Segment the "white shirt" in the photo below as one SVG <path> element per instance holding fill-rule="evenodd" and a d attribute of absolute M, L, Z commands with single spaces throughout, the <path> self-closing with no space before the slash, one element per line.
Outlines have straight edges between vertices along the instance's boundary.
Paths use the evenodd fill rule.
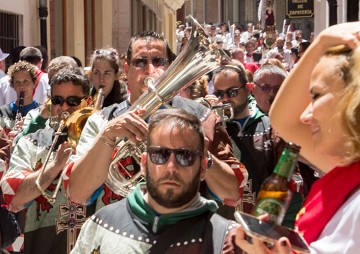
<path fill-rule="evenodd" d="M 5 75 L 6 77 L 6 73 L 2 70 L 0 70 L 0 78 L 4 77 Z"/>
<path fill-rule="evenodd" d="M 7 75 L 6 76 L 0 79 L 0 106 L 2 106 L 8 104 L 13 101 L 15 101 L 17 97 L 16 94 L 15 90 L 10 86 L 10 77 L 11 76 Z"/>
<path fill-rule="evenodd" d="M 17 97 L 15 90 L 10 86 L 10 76 L 6 75 L 6 76 L 0 79 L 0 106 L 8 104 L 13 101 L 16 101 Z M 42 74 L 42 75 L 38 85 L 36 88 L 33 98 L 37 103 L 43 104 L 44 102 L 47 98 L 48 94 L 50 94 L 50 87 L 49 82 L 48 75 L 49 74 L 46 73 Z"/>
<path fill-rule="evenodd" d="M 284 50 L 280 53 L 283 55 L 283 63 L 284 63 L 288 66 L 292 65 L 291 64 L 291 50 L 286 49 L 282 49 Z M 266 55 L 267 58 L 273 58 L 279 51 L 277 47 L 275 47 L 269 51 L 268 52 Z"/>
<path fill-rule="evenodd" d="M 327 224 L 323 230 L 318 240 L 310 244 L 311 249 L 312 247 L 311 253 L 322 254 L 336 254 L 340 253 L 345 254 L 354 254 L 360 253 L 360 190 L 357 190 L 338 210 L 332 218 Z"/>

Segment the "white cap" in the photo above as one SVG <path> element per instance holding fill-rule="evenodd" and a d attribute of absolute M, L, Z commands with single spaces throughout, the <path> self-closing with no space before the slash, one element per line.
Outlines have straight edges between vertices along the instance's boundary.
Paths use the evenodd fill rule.
<path fill-rule="evenodd" d="M 0 47 L 0 61 L 2 61 L 8 57 L 9 55 L 9 53 L 4 53 Z"/>
<path fill-rule="evenodd" d="M 216 42 L 220 42 L 218 43 L 223 42 L 223 38 L 220 34 L 216 34 L 214 41 Z"/>

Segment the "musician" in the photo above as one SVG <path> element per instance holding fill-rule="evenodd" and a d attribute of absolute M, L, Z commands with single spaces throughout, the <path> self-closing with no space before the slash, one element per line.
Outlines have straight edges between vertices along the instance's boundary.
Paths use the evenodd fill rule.
<path fill-rule="evenodd" d="M 156 79 L 168 68 L 175 57 L 163 36 L 155 32 L 144 32 L 132 37 L 127 53 L 127 62 L 124 67 L 128 78 L 128 88 L 130 92 L 129 100 L 106 108 L 100 114 L 93 114 L 88 120 L 83 130 L 73 163 L 68 166 L 66 173 L 70 180 L 64 182 L 69 194 L 70 199 L 77 203 L 88 204 L 97 199 L 98 207 L 111 203 L 122 198 L 109 190 L 108 186 L 104 183 L 107 178 L 110 165 L 113 159 L 112 154 L 116 146 L 115 142 L 116 138 L 127 138 L 132 142 L 137 143 L 145 138 L 147 131 L 147 123 L 141 116 L 147 109 L 141 109 L 130 112 L 126 110 L 147 90 L 144 79 L 149 76 Z M 229 139 L 220 119 L 207 108 L 197 102 L 176 96 L 171 101 L 173 107 L 182 108 L 196 115 L 201 119 L 206 134 L 209 163 L 208 170 L 205 180 L 206 184 L 204 193 L 228 205 L 236 206 L 240 202 L 243 185 L 246 181 L 247 172 L 241 163 L 233 156 Z M 132 175 L 139 170 L 139 165 L 129 156 L 120 161 L 122 167 Z"/>
<path fill-rule="evenodd" d="M 63 190 L 60 190 L 55 203 L 51 204 L 41 194 L 35 183 L 39 175 L 39 171 L 45 163 L 46 159 L 49 153 L 49 160 L 44 169 L 40 181 L 41 188 L 51 195 L 53 193 L 59 177 L 60 172 L 64 169 L 69 156 L 73 151 L 67 141 L 59 145 L 57 151 L 49 151 L 55 131 L 46 124 L 46 127 L 28 135 L 20 139 L 15 147 L 10 160 L 9 170 L 4 176 L 1 182 L 1 186 L 4 194 L 5 200 L 11 211 L 17 212 L 27 207 L 24 234 L 24 253 L 35 253 L 39 254 L 43 253 L 62 254 L 69 252 L 71 247 L 67 250 L 68 243 L 74 244 L 75 240 L 71 238 L 73 229 L 80 227 L 80 220 L 86 218 L 85 210 L 81 207 L 72 208 L 68 202 Z M 65 69 L 58 72 L 51 80 L 51 116 L 58 116 L 66 110 L 70 114 L 81 108 L 88 106 L 91 102 L 89 82 L 86 76 L 79 70 L 77 71 Z M 75 219 L 73 223 L 69 223 L 69 216 Z M 69 225 L 75 227 L 68 230 Z M 79 223 L 75 220 L 79 219 Z"/>
<path fill-rule="evenodd" d="M 16 132 L 10 133 L 15 127 L 20 129 L 22 125 L 22 119 L 30 110 L 36 108 L 40 104 L 33 100 L 33 91 L 35 86 L 36 76 L 36 70 L 34 66 L 27 62 L 23 61 L 20 61 L 10 66 L 8 72 L 10 79 L 10 84 L 11 88 L 15 90 L 17 98 L 16 100 L 9 103 L 0 107 L 0 126 L 5 130 L 5 136 L 12 140 L 16 134 Z M 21 98 L 20 94 L 23 94 L 23 97 Z"/>
<path fill-rule="evenodd" d="M 109 47 L 110 48 L 98 49 L 94 51 L 90 58 L 90 65 L 91 69 L 89 73 L 91 84 L 92 82 L 91 96 L 97 97 L 97 94 L 100 88 L 103 88 L 104 97 L 103 107 L 109 106 L 115 103 L 119 103 L 123 101 L 127 98 L 126 84 L 119 81 L 120 73 L 120 65 L 119 56 L 117 50 Z"/>
<path fill-rule="evenodd" d="M 23 131 L 14 139 L 15 144 L 23 136 L 27 135 L 27 134 L 35 132 L 36 130 L 45 128 L 49 122 L 48 120 L 51 115 L 51 101 L 49 97 L 42 106 L 30 111 L 29 112 L 24 119 Z M 49 80 L 57 74 L 61 69 L 66 69 L 76 71 L 79 67 L 75 60 L 71 57 L 67 56 L 58 56 L 60 57 L 53 58 L 49 64 L 47 69 L 48 73 Z"/>
<path fill-rule="evenodd" d="M 233 221 L 229 221 L 214 213 L 217 208 L 215 201 L 202 198 L 199 193 L 199 187 L 207 172 L 206 168 L 207 160 L 205 154 L 204 134 L 202 129 L 200 120 L 192 114 L 180 109 L 166 109 L 155 112 L 150 119 L 147 140 L 147 153 L 143 153 L 141 157 L 141 169 L 148 182 L 138 184 L 134 192 L 121 201 L 107 206 L 101 209 L 84 224 L 77 242 L 72 254 L 94 253 L 109 254 L 119 253 L 123 254 L 136 253 L 241 253 L 240 248 L 236 250 L 233 242 L 236 225 Z"/>

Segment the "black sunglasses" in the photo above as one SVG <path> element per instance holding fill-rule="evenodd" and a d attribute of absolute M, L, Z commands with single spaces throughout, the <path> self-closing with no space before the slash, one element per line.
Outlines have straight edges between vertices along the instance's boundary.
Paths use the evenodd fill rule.
<path fill-rule="evenodd" d="M 60 96 L 52 96 L 51 99 L 51 103 L 54 105 L 61 105 L 61 106 L 66 102 L 68 106 L 76 106 L 80 105 L 83 99 L 87 98 L 87 96 L 81 97 L 76 96 L 72 96 L 65 98 L 64 98 Z"/>
<path fill-rule="evenodd" d="M 199 151 L 184 148 L 174 149 L 158 146 L 154 146 L 148 148 L 147 152 L 151 161 L 153 164 L 162 165 L 166 163 L 169 160 L 171 153 L 174 153 L 176 160 L 177 164 L 178 164 L 183 167 L 187 167 L 191 166 L 195 163 L 197 156 L 203 157 L 202 156 L 204 155 Z"/>
<path fill-rule="evenodd" d="M 141 68 L 141 69 L 145 68 L 149 60 L 150 59 L 148 58 L 146 58 L 140 57 L 142 58 L 136 58 L 131 61 L 131 64 L 137 68 Z M 154 67 L 159 67 L 166 66 L 168 59 L 167 58 L 157 57 L 152 57 L 154 58 L 150 58 L 151 62 Z"/>
<path fill-rule="evenodd" d="M 223 99 L 225 95 L 225 94 L 230 98 L 236 97 L 238 94 L 239 90 L 245 87 L 246 86 L 242 86 L 242 87 L 231 88 L 224 91 L 219 90 L 215 91 L 214 92 L 213 94 L 219 99 Z"/>

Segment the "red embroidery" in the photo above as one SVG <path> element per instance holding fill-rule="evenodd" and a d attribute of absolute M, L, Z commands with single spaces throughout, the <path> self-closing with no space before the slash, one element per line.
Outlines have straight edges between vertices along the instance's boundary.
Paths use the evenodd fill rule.
<path fill-rule="evenodd" d="M 36 198 L 37 207 L 36 208 L 36 220 L 39 221 L 40 219 L 41 213 L 45 211 L 48 213 L 49 213 L 50 209 L 54 208 L 53 207 L 41 194 L 40 196 Z"/>
<path fill-rule="evenodd" d="M 116 164 L 118 169 L 125 177 L 126 178 L 132 177 L 135 173 L 134 170 L 130 171 L 127 169 L 132 169 L 133 163 L 133 161 L 131 157 L 130 156 L 122 159 Z M 106 205 L 112 203 L 111 201 L 121 200 L 123 197 L 119 195 L 116 194 L 110 190 L 108 186 L 104 185 L 104 194 L 102 198 L 102 202 Z"/>
<path fill-rule="evenodd" d="M 37 203 L 36 212 L 36 220 L 39 221 L 40 219 L 41 213 L 45 211 L 46 211 L 48 214 L 51 208 L 52 210 L 53 206 L 41 195 L 35 199 L 36 203 Z M 41 169 L 43 165 L 43 164 L 40 158 L 36 163 L 35 167 L 35 171 L 37 171 Z M 52 183 L 48 186 L 47 191 L 53 192 L 56 188 L 56 184 Z M 55 180 L 59 178 L 58 176 Z"/>

